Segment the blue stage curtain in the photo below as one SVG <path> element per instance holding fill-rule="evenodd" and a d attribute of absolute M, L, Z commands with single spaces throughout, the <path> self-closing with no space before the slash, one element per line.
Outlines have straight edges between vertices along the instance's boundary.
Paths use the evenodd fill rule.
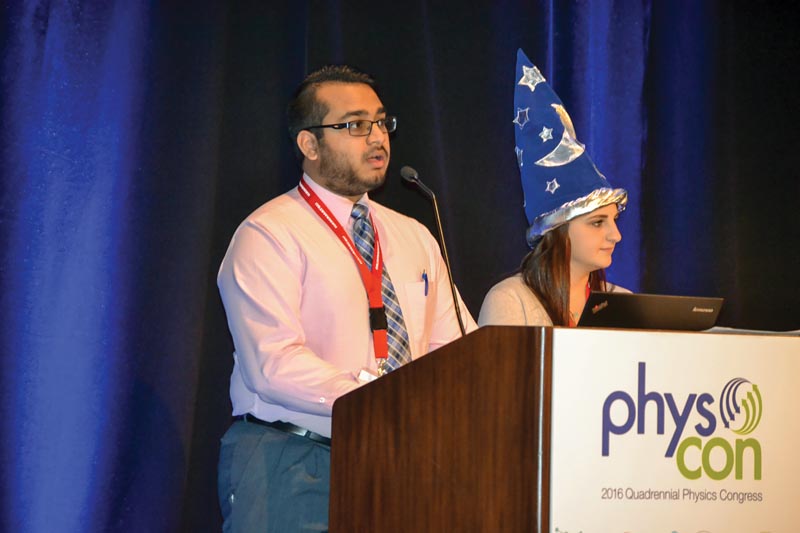
<path fill-rule="evenodd" d="M 209 273 L 216 267 L 209 260 L 219 136 L 222 44 L 225 30 L 223 11 L 149 7 L 143 2 L 19 2 L 4 8 L 2 72 L 2 244 L 1 299 L 2 493 L 0 530 L 17 532 L 174 531 L 179 527 L 181 505 L 186 483 Z"/>
<path fill-rule="evenodd" d="M 455 277 L 474 315 L 489 287 L 516 268 L 527 251 L 521 193 L 513 148 L 513 77 L 516 48 L 523 48 L 561 96 L 590 155 L 612 183 L 631 192 L 610 279 L 637 291 L 726 296 L 727 326 L 798 329 L 800 224 L 792 208 L 800 191 L 794 172 L 800 162 L 794 132 L 799 117 L 793 91 L 800 63 L 791 18 L 800 8 L 761 9 L 710 2 L 605 1 L 595 2 L 514 1 L 377 3 L 353 0 L 290 2 L 83 2 L 76 0 L 21 0 L 0 6 L 0 394 L 0 530 L 17 532 L 214 531 L 221 529 L 215 487 L 218 440 L 230 423 L 228 391 L 232 347 L 215 284 L 216 270 L 236 225 L 258 205 L 295 185 L 299 173 L 285 129 L 284 106 L 302 75 L 329 62 L 349 62 L 376 76 L 387 108 L 400 116 L 388 182 L 375 198 L 434 227 L 428 202 L 401 184 L 396 169 L 411 164 L 440 197 Z"/>
<path fill-rule="evenodd" d="M 146 289 L 138 278 L 137 265 L 144 251 L 130 244 L 137 216 L 131 209 L 139 161 L 139 117 L 144 111 L 142 75 L 147 11 L 121 3 L 104 7 L 32 2 L 6 8 L 2 101 L 3 241 L 2 297 L 2 412 L 3 508 L 1 517 L 4 531 L 100 531 L 116 518 L 130 474 L 130 449 L 137 429 L 130 418 L 138 365 L 145 359 L 128 351 L 135 317 L 131 307 Z"/>
<path fill-rule="evenodd" d="M 643 149 L 646 131 L 643 95 L 648 63 L 648 42 L 651 20 L 649 2 L 617 1 L 555 4 L 563 8 L 555 12 L 553 29 L 548 47 L 550 59 L 547 66 L 555 89 L 561 96 L 574 121 L 579 140 L 585 144 L 596 165 L 615 187 L 625 188 L 629 194 L 628 206 L 619 223 L 624 242 L 619 245 L 614 255 L 614 262 L 608 272 L 609 279 L 637 292 L 641 290 L 641 214 L 642 170 L 645 163 Z"/>

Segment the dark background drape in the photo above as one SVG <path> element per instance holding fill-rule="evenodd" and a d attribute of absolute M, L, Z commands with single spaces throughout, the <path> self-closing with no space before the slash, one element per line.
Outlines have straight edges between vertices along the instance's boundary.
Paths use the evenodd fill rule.
<path fill-rule="evenodd" d="M 0 497 L 0 530 L 17 532 L 88 531 L 214 531 L 221 527 L 214 486 L 218 441 L 231 419 L 227 392 L 232 346 L 213 279 L 234 227 L 256 206 L 294 186 L 300 176 L 285 132 L 284 105 L 304 74 L 328 62 L 348 62 L 376 76 L 386 106 L 399 116 L 388 182 L 375 198 L 434 227 L 429 203 L 399 181 L 398 167 L 411 164 L 439 195 L 455 277 L 474 316 L 488 287 L 515 269 L 526 251 L 519 179 L 513 149 L 513 93 L 515 50 L 522 47 L 562 97 L 589 152 L 613 184 L 629 189 L 630 199 L 610 279 L 640 292 L 726 296 L 721 323 L 732 327 L 783 330 L 800 328 L 800 256 L 798 96 L 800 45 L 795 29 L 800 8 L 785 3 L 608 1 L 362 2 L 93 2 L 36 0 L 3 3 L 0 31 Z"/>

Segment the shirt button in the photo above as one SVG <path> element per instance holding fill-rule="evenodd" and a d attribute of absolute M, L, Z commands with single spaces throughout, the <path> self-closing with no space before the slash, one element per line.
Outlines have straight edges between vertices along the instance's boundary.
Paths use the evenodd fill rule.
<path fill-rule="evenodd" d="M 324 397 L 320 397 L 319 399 L 319 403 L 325 403 L 326 399 Z"/>

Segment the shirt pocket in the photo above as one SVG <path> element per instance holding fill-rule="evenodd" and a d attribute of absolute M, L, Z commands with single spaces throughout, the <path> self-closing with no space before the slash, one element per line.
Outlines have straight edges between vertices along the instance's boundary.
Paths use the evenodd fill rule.
<path fill-rule="evenodd" d="M 426 353 L 423 347 L 427 345 L 426 334 L 426 321 L 428 313 L 427 307 L 429 298 L 425 293 L 426 285 L 425 281 L 417 281 L 415 282 L 405 282 L 404 287 L 407 305 L 403 310 L 403 316 L 412 346 L 412 350 L 416 358 Z"/>

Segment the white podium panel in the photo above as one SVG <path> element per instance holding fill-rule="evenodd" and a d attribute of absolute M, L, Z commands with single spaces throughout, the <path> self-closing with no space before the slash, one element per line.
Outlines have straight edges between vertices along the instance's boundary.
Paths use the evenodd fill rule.
<path fill-rule="evenodd" d="M 551 448 L 551 532 L 566 533 L 713 533 L 790 532 L 800 530 L 800 343 L 798 337 L 555 328 L 553 335 L 553 360 Z"/>

